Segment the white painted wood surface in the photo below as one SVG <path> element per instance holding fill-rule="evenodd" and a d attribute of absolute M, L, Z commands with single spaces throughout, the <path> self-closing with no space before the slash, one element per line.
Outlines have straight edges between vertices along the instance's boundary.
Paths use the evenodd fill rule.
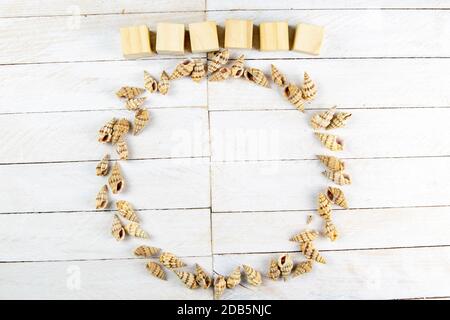
<path fill-rule="evenodd" d="M 335 105 L 353 114 L 347 128 L 334 131 L 346 140 L 345 151 L 335 154 L 345 159 L 354 184 L 344 187 L 351 210 L 335 210 L 334 219 L 342 237 L 335 244 L 321 238 L 316 244 L 329 262 L 301 279 L 275 283 L 266 279 L 263 287 L 255 288 L 245 284 L 225 293 L 224 299 L 433 299 L 450 297 L 450 260 L 448 226 L 450 222 L 449 146 L 450 14 L 448 1 L 329 1 L 220 1 L 216 0 L 170 1 L 4 1 L 0 2 L 0 25 L 3 31 L 0 44 L 0 183 L 0 298 L 99 299 L 212 299 L 212 291 L 188 291 L 171 272 L 165 282 L 150 277 L 145 269 L 145 260 L 132 256 L 134 246 L 145 243 L 179 254 L 191 267 L 197 262 L 209 271 L 226 274 L 238 264 L 249 263 L 264 272 L 269 260 L 282 252 L 295 252 L 298 247 L 287 238 L 306 227 L 306 215 L 315 215 L 310 227 L 320 229 L 321 221 L 313 212 L 317 192 L 332 184 L 319 174 L 324 169 L 314 157 L 318 153 L 330 154 L 315 139 L 307 122 L 313 111 Z M 286 19 L 293 26 L 300 21 L 325 25 L 326 37 L 322 53 L 318 58 L 291 52 L 262 53 L 255 50 L 245 52 L 249 64 L 269 72 L 272 62 L 293 81 L 301 84 L 303 71 L 308 71 L 318 85 L 319 95 L 304 114 L 297 113 L 275 88 L 265 89 L 240 80 L 195 84 L 187 78 L 173 82 L 168 96 L 149 95 L 147 104 L 153 119 L 141 136 L 129 138 L 131 160 L 121 163 L 127 184 L 125 191 L 111 200 L 125 199 L 132 202 L 151 237 L 148 241 L 131 239 L 119 244 L 108 234 L 114 207 L 97 213 L 93 208 L 96 192 L 107 179 L 94 176 L 96 162 L 106 151 L 115 157 L 114 148 L 96 143 L 97 129 L 112 116 L 133 118 L 113 93 L 124 84 L 141 85 L 144 68 L 157 78 L 163 69 L 170 72 L 183 57 L 156 56 L 140 61 L 125 61 L 120 54 L 118 28 L 124 25 L 145 23 L 153 30 L 158 21 L 194 22 L 214 18 L 221 26 L 227 17 L 262 20 Z"/>

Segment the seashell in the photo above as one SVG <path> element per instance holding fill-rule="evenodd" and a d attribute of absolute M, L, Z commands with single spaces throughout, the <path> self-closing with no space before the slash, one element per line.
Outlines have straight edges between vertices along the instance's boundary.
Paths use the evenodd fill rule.
<path fill-rule="evenodd" d="M 123 118 L 114 123 L 111 142 L 114 144 L 118 142 L 125 134 L 127 134 L 130 128 L 130 124 L 128 120 L 125 118 Z"/>
<path fill-rule="evenodd" d="M 234 78 L 239 78 L 243 75 L 244 71 L 244 55 L 240 55 L 231 66 L 231 76 Z"/>
<path fill-rule="evenodd" d="M 317 157 L 329 170 L 334 171 L 340 171 L 345 169 L 345 163 L 340 159 L 336 157 L 332 156 L 321 155 L 317 155 Z"/>
<path fill-rule="evenodd" d="M 105 125 L 101 127 L 98 133 L 98 141 L 102 143 L 104 143 L 111 142 L 113 134 L 113 128 L 115 124 L 117 121 L 118 120 L 114 118 L 110 120 L 105 124 Z"/>
<path fill-rule="evenodd" d="M 280 269 L 279 269 L 277 260 L 276 259 L 272 259 L 269 266 L 268 277 L 272 279 L 272 280 L 276 280 L 280 277 L 281 273 Z"/>
<path fill-rule="evenodd" d="M 120 241 L 124 239 L 126 234 L 125 230 L 120 220 L 117 215 L 114 215 L 111 229 L 111 233 L 114 238 L 118 241 Z"/>
<path fill-rule="evenodd" d="M 345 209 L 348 209 L 348 204 L 346 200 L 345 196 L 342 190 L 336 187 L 328 187 L 326 193 L 329 200 L 335 204 Z"/>
<path fill-rule="evenodd" d="M 145 90 L 141 88 L 137 87 L 133 87 L 126 86 L 122 87 L 116 92 L 116 95 L 120 98 L 124 98 L 131 99 L 142 94 Z"/>
<path fill-rule="evenodd" d="M 151 257 L 157 255 L 160 251 L 161 250 L 160 248 L 143 245 L 141 245 L 134 250 L 134 254 L 137 256 L 147 257 Z"/>
<path fill-rule="evenodd" d="M 125 229 L 128 234 L 132 236 L 146 239 L 150 237 L 149 236 L 143 229 L 142 230 L 139 224 L 135 222 L 131 222 L 125 226 Z"/>
<path fill-rule="evenodd" d="M 336 107 L 333 107 L 325 111 L 316 113 L 312 116 L 310 122 L 311 126 L 315 129 L 326 128 L 330 123 L 336 111 Z"/>
<path fill-rule="evenodd" d="M 293 270 L 292 272 L 292 276 L 295 277 L 299 276 L 303 274 L 308 273 L 312 271 L 313 264 L 311 260 L 309 260 L 297 264 Z"/>
<path fill-rule="evenodd" d="M 159 259 L 162 264 L 168 268 L 172 269 L 184 267 L 186 264 L 173 254 L 168 252 L 164 252 L 160 255 Z"/>
<path fill-rule="evenodd" d="M 325 128 L 328 130 L 338 128 L 345 127 L 346 123 L 346 120 L 352 115 L 351 113 L 339 112 L 335 114 L 331 120 L 329 125 Z"/>
<path fill-rule="evenodd" d="M 276 65 L 271 64 L 271 77 L 273 82 L 280 87 L 283 87 L 287 85 L 288 83 L 287 79 L 286 78 L 275 66 Z"/>
<path fill-rule="evenodd" d="M 287 100 L 296 107 L 299 111 L 304 112 L 304 101 L 302 97 L 301 90 L 300 88 L 295 85 L 291 83 L 284 88 L 283 93 Z"/>
<path fill-rule="evenodd" d="M 198 283 L 197 285 L 195 274 L 188 272 L 184 271 L 174 270 L 174 272 L 178 277 L 186 286 L 186 287 L 190 289 L 194 289 L 198 288 Z"/>
<path fill-rule="evenodd" d="M 344 185 L 351 184 L 351 180 L 350 176 L 342 171 L 325 171 L 324 170 L 323 175 L 332 181 L 339 185 Z"/>
<path fill-rule="evenodd" d="M 325 225 L 324 232 L 325 236 L 329 238 L 331 241 L 335 241 L 339 236 L 338 232 L 335 226 L 331 220 L 332 219 L 328 219 L 325 221 Z"/>
<path fill-rule="evenodd" d="M 319 132 L 315 132 L 316 137 L 317 137 L 326 148 L 332 151 L 339 151 L 343 150 L 343 140 L 338 137 L 334 135 L 321 133 Z"/>
<path fill-rule="evenodd" d="M 123 137 L 117 142 L 116 147 L 116 151 L 119 156 L 120 159 L 123 160 L 127 160 L 128 158 L 128 147 Z"/>
<path fill-rule="evenodd" d="M 146 97 L 141 97 L 143 98 L 136 98 L 130 99 L 126 101 L 125 106 L 127 110 L 134 111 L 138 110 L 142 106 L 146 99 Z"/>
<path fill-rule="evenodd" d="M 121 215 L 126 219 L 133 222 L 139 222 L 139 220 L 136 214 L 131 205 L 128 201 L 123 200 L 120 200 L 116 201 L 116 208 Z"/>
<path fill-rule="evenodd" d="M 313 100 L 316 96 L 317 92 L 317 89 L 314 83 L 306 72 L 304 72 L 304 81 L 303 85 L 301 89 L 302 93 L 302 96 L 304 100 L 309 101 Z"/>
<path fill-rule="evenodd" d="M 301 243 L 310 242 L 314 240 L 318 237 L 318 233 L 315 231 L 307 231 L 309 230 L 297 234 L 290 238 L 290 241 L 298 242 Z"/>
<path fill-rule="evenodd" d="M 216 299 L 216 300 L 220 298 L 225 290 L 227 285 L 226 281 L 224 277 L 220 275 L 219 275 L 215 277 L 214 282 L 214 299 Z"/>
<path fill-rule="evenodd" d="M 193 81 L 198 83 L 199 82 L 205 77 L 206 73 L 205 68 L 205 64 L 200 60 L 194 60 L 194 66 L 193 70 L 191 74 L 191 77 Z"/>
<path fill-rule="evenodd" d="M 240 266 L 237 266 L 232 272 L 226 279 L 226 287 L 230 289 L 233 288 L 239 284 L 240 284 L 241 280 L 241 271 Z"/>
<path fill-rule="evenodd" d="M 166 280 L 166 274 L 162 267 L 162 266 L 155 262 L 151 262 L 148 262 L 146 266 L 147 270 L 154 276 L 162 280 Z"/>
<path fill-rule="evenodd" d="M 106 154 L 98 163 L 96 167 L 96 175 L 99 176 L 105 176 L 108 174 L 109 170 L 109 154 Z"/>
<path fill-rule="evenodd" d="M 213 73 L 209 78 L 209 81 L 222 81 L 227 79 L 231 75 L 231 71 L 230 69 L 226 67 L 223 67 Z"/>
<path fill-rule="evenodd" d="M 319 194 L 317 200 L 317 210 L 319 215 L 325 219 L 330 219 L 332 210 L 331 209 L 331 203 L 325 195 L 326 194 L 320 193 Z"/>
<path fill-rule="evenodd" d="M 154 93 L 158 88 L 158 84 L 156 80 L 146 71 L 144 71 L 144 86 L 146 90 L 150 93 Z"/>
<path fill-rule="evenodd" d="M 289 254 L 284 254 L 278 258 L 278 266 L 281 272 L 281 276 L 282 276 L 284 280 L 286 280 L 290 274 L 293 268 L 293 263 L 292 259 Z"/>
<path fill-rule="evenodd" d="M 135 114 L 134 123 L 133 134 L 136 135 L 140 133 L 145 127 L 148 123 L 150 119 L 149 113 L 147 109 L 143 108 L 145 109 L 139 109 Z"/>
<path fill-rule="evenodd" d="M 312 222 L 313 218 L 313 216 L 312 215 L 308 215 L 307 218 L 307 219 L 306 223 L 309 224 Z"/>
<path fill-rule="evenodd" d="M 305 242 L 307 243 L 302 243 L 300 246 L 300 251 L 304 254 L 307 259 L 313 260 L 317 262 L 325 264 L 326 262 L 326 260 L 321 256 L 319 251 L 316 249 L 315 248 L 312 242 Z"/>
<path fill-rule="evenodd" d="M 117 194 L 117 193 L 121 192 L 125 185 L 125 181 L 124 180 L 118 163 L 116 161 L 112 168 L 110 177 L 108 179 L 108 183 L 113 194 Z"/>
<path fill-rule="evenodd" d="M 96 209 L 105 209 L 108 205 L 108 190 L 107 185 L 104 185 L 100 190 L 97 195 L 96 198 Z"/>
<path fill-rule="evenodd" d="M 247 281 L 249 283 L 252 285 L 257 286 L 261 285 L 262 281 L 262 277 L 260 272 L 251 267 L 247 265 L 243 265 L 244 271 L 246 275 Z"/>
<path fill-rule="evenodd" d="M 196 264 L 196 268 L 195 279 L 198 285 L 204 289 L 208 289 L 211 286 L 212 282 L 212 281 L 208 274 L 202 269 L 200 265 Z"/>
<path fill-rule="evenodd" d="M 229 59 L 229 51 L 230 50 L 226 49 L 225 50 L 213 53 L 214 54 L 208 56 L 210 60 L 208 64 L 208 73 L 213 73 L 227 63 Z"/>
<path fill-rule="evenodd" d="M 269 83 L 267 78 L 262 71 L 256 68 L 249 68 L 244 70 L 244 77 L 248 80 L 255 83 L 256 84 L 265 87 L 270 87 Z"/>
<path fill-rule="evenodd" d="M 173 73 L 170 75 L 169 80 L 174 80 L 187 76 L 191 75 L 192 72 L 195 64 L 195 62 L 190 60 L 185 60 L 177 65 Z"/>
<path fill-rule="evenodd" d="M 164 71 L 163 71 L 160 77 L 160 81 L 158 83 L 158 90 L 161 94 L 165 95 L 168 93 L 170 86 L 169 79 L 169 75 Z"/>

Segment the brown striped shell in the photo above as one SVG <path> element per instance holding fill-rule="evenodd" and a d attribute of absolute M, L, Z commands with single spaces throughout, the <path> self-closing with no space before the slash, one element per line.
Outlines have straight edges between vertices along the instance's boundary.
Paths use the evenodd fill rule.
<path fill-rule="evenodd" d="M 194 61 L 189 60 L 185 60 L 177 65 L 173 73 L 170 75 L 169 80 L 175 80 L 184 77 L 190 76 L 193 70 L 195 63 Z"/>
<path fill-rule="evenodd" d="M 103 185 L 98 193 L 96 197 L 96 209 L 103 209 L 107 208 L 108 204 L 108 190 L 107 185 Z"/>
<path fill-rule="evenodd" d="M 281 272 L 278 266 L 278 263 L 276 259 L 271 259 L 271 262 L 270 262 L 268 274 L 267 274 L 270 279 L 275 280 L 279 279 L 281 275 Z"/>
<path fill-rule="evenodd" d="M 291 83 L 290 84 L 286 86 L 283 90 L 283 94 L 286 99 L 299 110 L 299 111 L 304 112 L 304 101 L 302 97 L 301 90 L 300 88 L 295 85 Z"/>
<path fill-rule="evenodd" d="M 330 123 L 336 111 L 336 107 L 333 107 L 325 111 L 315 113 L 311 118 L 310 122 L 311 126 L 315 129 L 325 129 Z"/>
<path fill-rule="evenodd" d="M 288 82 L 285 76 L 277 69 L 275 65 L 271 64 L 271 77 L 273 82 L 280 87 L 285 87 L 288 83 Z"/>
<path fill-rule="evenodd" d="M 121 137 L 117 143 L 116 146 L 116 151 L 119 156 L 120 159 L 123 160 L 127 160 L 128 158 L 128 147 L 123 137 Z"/>
<path fill-rule="evenodd" d="M 326 260 L 321 256 L 319 251 L 315 248 L 312 242 L 305 242 L 307 243 L 302 243 L 300 246 L 300 251 L 304 254 L 307 259 L 313 260 L 317 262 L 325 264 L 326 262 Z"/>
<path fill-rule="evenodd" d="M 241 271 L 240 266 L 237 266 L 230 274 L 227 278 L 226 276 L 226 287 L 230 289 L 233 288 L 239 284 L 240 284 L 241 280 Z"/>
<path fill-rule="evenodd" d="M 309 260 L 296 264 L 296 265 L 293 270 L 292 275 L 292 277 L 297 277 L 303 274 L 308 273 L 312 271 L 313 264 L 311 260 Z"/>
<path fill-rule="evenodd" d="M 342 190 L 336 187 L 328 187 L 326 193 L 329 200 L 335 204 L 345 209 L 348 209 L 348 204 L 345 196 Z"/>
<path fill-rule="evenodd" d="M 146 90 L 150 93 L 154 93 L 158 88 L 158 84 L 156 80 L 146 71 L 144 71 L 144 86 Z"/>
<path fill-rule="evenodd" d="M 324 232 L 325 236 L 331 240 L 332 241 L 336 241 L 339 236 L 339 234 L 333 222 L 329 219 L 328 218 L 325 222 Z"/>
<path fill-rule="evenodd" d="M 304 82 L 302 88 L 301 87 L 302 92 L 302 96 L 304 100 L 309 101 L 313 100 L 316 97 L 317 93 L 317 89 L 315 83 L 314 83 L 306 72 L 304 72 Z"/>
<path fill-rule="evenodd" d="M 219 275 L 214 278 L 214 299 L 218 299 L 221 297 L 225 290 L 227 285 L 226 281 L 224 277 L 220 275 Z"/>
<path fill-rule="evenodd" d="M 205 77 L 206 73 L 205 69 L 205 65 L 200 59 L 194 61 L 194 67 L 192 73 L 191 72 L 191 77 L 193 81 L 198 83 Z"/>
<path fill-rule="evenodd" d="M 125 106 L 126 109 L 131 111 L 135 111 L 141 108 L 141 107 L 144 103 L 146 99 L 146 97 L 142 97 L 140 98 L 136 98 L 130 99 L 126 101 Z"/>
<path fill-rule="evenodd" d="M 121 87 L 116 93 L 116 95 L 120 98 L 132 99 L 133 98 L 138 96 L 144 92 L 145 90 L 141 88 L 137 87 L 123 86 L 125 87 Z"/>
<path fill-rule="evenodd" d="M 222 67 L 216 71 L 209 77 L 209 81 L 222 81 L 228 79 L 231 74 L 231 70 L 230 69 L 226 67 Z"/>
<path fill-rule="evenodd" d="M 102 143 L 106 143 L 111 142 L 113 134 L 113 130 L 114 126 L 117 121 L 118 120 L 114 118 L 110 120 L 107 123 L 102 126 L 98 132 L 98 141 Z"/>
<path fill-rule="evenodd" d="M 173 254 L 168 252 L 164 252 L 160 255 L 159 259 L 161 263 L 165 266 L 170 269 L 180 268 L 185 266 L 186 264 Z"/>
<path fill-rule="evenodd" d="M 219 69 L 227 63 L 229 59 L 229 51 L 228 49 L 224 49 L 224 50 L 217 52 L 214 53 L 208 56 L 210 60 L 208 64 L 208 73 L 213 73 L 217 70 Z"/>
<path fill-rule="evenodd" d="M 292 259 L 289 254 L 288 255 L 287 253 L 280 256 L 277 262 L 279 268 L 281 272 L 281 276 L 282 276 L 284 280 L 288 280 L 287 279 L 291 272 L 293 268 L 293 263 Z"/>
<path fill-rule="evenodd" d="M 113 194 L 116 194 L 121 192 L 125 186 L 125 182 L 120 169 L 118 162 L 115 162 L 112 168 L 110 176 L 108 179 L 108 183 L 111 190 Z"/>
<path fill-rule="evenodd" d="M 262 281 L 262 278 L 261 273 L 250 266 L 246 265 L 243 265 L 244 272 L 246 276 L 247 282 L 252 285 L 257 286 L 261 285 Z"/>
<path fill-rule="evenodd" d="M 138 247 L 132 252 L 137 256 L 146 257 L 150 257 L 158 255 L 161 249 L 156 247 L 153 247 L 145 245 L 142 245 Z"/>
<path fill-rule="evenodd" d="M 212 282 L 211 278 L 210 277 L 203 269 L 199 264 L 196 264 L 195 267 L 196 267 L 195 278 L 197 283 L 201 288 L 206 289 L 207 289 L 211 286 Z"/>
<path fill-rule="evenodd" d="M 198 288 L 198 283 L 197 285 L 195 274 L 188 272 L 184 271 L 174 270 L 174 272 L 178 277 L 185 285 L 186 287 L 190 289 L 194 289 Z"/>
<path fill-rule="evenodd" d="M 165 71 L 163 71 L 160 77 L 160 79 L 158 83 L 158 90 L 161 94 L 166 95 L 168 92 L 170 87 L 169 76 Z"/>
<path fill-rule="evenodd" d="M 138 135 L 146 126 L 150 120 L 150 118 L 149 111 L 145 108 L 141 109 L 140 109 L 135 113 L 134 122 L 133 133 L 134 135 Z"/>
<path fill-rule="evenodd" d="M 99 176 L 105 176 L 108 174 L 109 170 L 109 154 L 106 154 L 98 163 L 96 167 L 96 175 Z"/>
<path fill-rule="evenodd" d="M 162 266 L 155 262 L 151 262 L 153 261 L 147 263 L 146 267 L 150 274 L 162 280 L 166 280 L 166 274 L 162 267 Z"/>
<path fill-rule="evenodd" d="M 132 206 L 128 201 L 123 200 L 119 200 L 117 201 L 116 202 L 116 208 L 119 213 L 126 219 L 130 221 L 137 222 L 139 222 L 138 216 L 136 214 Z"/>
<path fill-rule="evenodd" d="M 131 222 L 125 226 L 125 229 L 128 234 L 132 236 L 146 239 L 149 238 L 149 235 L 142 229 L 138 223 L 134 222 Z"/>
<path fill-rule="evenodd" d="M 127 134 L 130 128 L 130 124 L 128 120 L 126 118 L 122 118 L 116 122 L 115 123 L 113 127 L 112 137 L 111 141 L 113 145 L 116 143 Z"/>
<path fill-rule="evenodd" d="M 258 85 L 265 87 L 270 87 L 269 82 L 267 78 L 262 71 L 256 68 L 249 68 L 244 70 L 244 78 Z"/>
<path fill-rule="evenodd" d="M 323 175 L 332 181 L 339 185 L 346 185 L 351 184 L 351 177 L 346 173 L 342 171 L 325 171 L 324 170 Z"/>
<path fill-rule="evenodd" d="M 317 157 L 329 170 L 334 171 L 340 171 L 345 169 L 345 162 L 338 158 L 333 156 L 321 155 L 317 155 Z"/>
<path fill-rule="evenodd" d="M 230 68 L 231 70 L 231 76 L 234 78 L 239 78 L 243 75 L 244 71 L 244 55 L 240 55 L 236 60 L 231 66 Z"/>
<path fill-rule="evenodd" d="M 335 114 L 331 120 L 329 125 L 325 128 L 328 130 L 338 128 L 345 127 L 347 119 L 352 115 L 351 113 L 339 112 Z"/>
<path fill-rule="evenodd" d="M 327 134 L 318 132 L 314 132 L 316 136 L 322 144 L 324 146 L 328 149 L 332 151 L 342 151 L 343 149 L 343 140 L 337 136 L 335 135 Z"/>
<path fill-rule="evenodd" d="M 126 234 L 125 230 L 120 220 L 117 215 L 113 215 L 113 220 L 111 228 L 111 233 L 114 238 L 118 241 L 120 241 L 124 239 Z"/>
<path fill-rule="evenodd" d="M 315 231 L 311 231 L 307 230 L 297 234 L 290 238 L 290 241 L 299 242 L 299 243 L 310 242 L 314 240 L 318 237 L 319 234 Z"/>
<path fill-rule="evenodd" d="M 320 193 L 319 192 L 317 199 L 317 210 L 319 215 L 325 219 L 330 219 L 332 210 L 331 209 L 331 203 L 325 195 L 326 194 Z"/>

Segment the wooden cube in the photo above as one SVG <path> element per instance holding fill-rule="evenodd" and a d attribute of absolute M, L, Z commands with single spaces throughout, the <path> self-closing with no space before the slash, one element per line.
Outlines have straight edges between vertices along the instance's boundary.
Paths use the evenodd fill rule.
<path fill-rule="evenodd" d="M 149 28 L 145 25 L 136 26 L 126 27 L 120 28 L 121 42 L 122 51 L 125 58 L 129 58 L 134 59 L 136 58 L 147 57 L 153 54 L 151 49 Z"/>
<path fill-rule="evenodd" d="M 191 49 L 193 53 L 217 51 L 219 50 L 219 44 L 218 40 L 217 27 L 215 21 L 207 21 L 203 22 L 193 23 L 189 24 L 189 30 L 191 46 Z"/>
<path fill-rule="evenodd" d="M 308 24 L 301 23 L 297 25 L 293 47 L 293 50 L 310 54 L 317 55 L 320 53 L 321 48 L 323 40 L 324 32 L 324 28 L 320 26 Z"/>
<path fill-rule="evenodd" d="M 246 49 L 252 49 L 253 24 L 252 20 L 237 20 L 227 19 L 225 23 L 225 35 L 224 46 L 225 48 Z"/>
<path fill-rule="evenodd" d="M 289 41 L 288 22 L 265 22 L 260 24 L 260 51 L 289 51 Z"/>
<path fill-rule="evenodd" d="M 184 55 L 184 49 L 185 29 L 184 24 L 170 23 L 158 23 L 157 26 L 156 51 L 161 54 L 169 54 Z"/>

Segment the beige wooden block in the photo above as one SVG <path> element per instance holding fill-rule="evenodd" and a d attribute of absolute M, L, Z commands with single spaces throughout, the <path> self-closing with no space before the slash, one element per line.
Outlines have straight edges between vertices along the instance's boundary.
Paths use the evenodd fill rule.
<path fill-rule="evenodd" d="M 225 35 L 224 46 L 225 48 L 246 49 L 252 49 L 253 31 L 253 24 L 252 20 L 237 20 L 227 19 L 225 23 Z"/>
<path fill-rule="evenodd" d="M 191 46 L 191 49 L 193 53 L 217 51 L 219 50 L 219 44 L 218 40 L 217 27 L 215 21 L 206 21 L 202 22 L 194 23 L 189 24 L 189 30 Z"/>
<path fill-rule="evenodd" d="M 297 25 L 293 47 L 293 50 L 301 52 L 310 53 L 308 54 L 318 55 L 320 52 L 323 40 L 324 32 L 324 28 L 320 26 L 308 24 L 301 23 Z"/>
<path fill-rule="evenodd" d="M 129 58 L 134 59 L 136 58 L 147 57 L 153 54 L 151 49 L 149 28 L 145 25 L 141 25 L 137 26 L 133 26 L 120 28 L 121 42 L 122 51 L 125 58 Z"/>
<path fill-rule="evenodd" d="M 260 51 L 289 51 L 289 41 L 288 22 L 264 22 L 260 24 Z"/>
<path fill-rule="evenodd" d="M 184 50 L 185 28 L 184 24 L 170 23 L 158 23 L 157 26 L 156 51 L 161 54 L 169 54 L 184 55 Z"/>

